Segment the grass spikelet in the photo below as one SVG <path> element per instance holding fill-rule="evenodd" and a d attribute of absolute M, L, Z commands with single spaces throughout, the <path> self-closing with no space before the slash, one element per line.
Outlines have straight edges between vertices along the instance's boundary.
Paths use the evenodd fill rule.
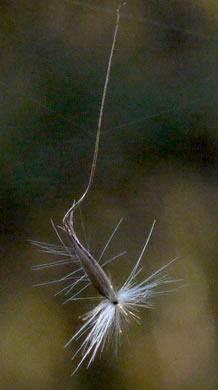
<path fill-rule="evenodd" d="M 87 187 L 78 201 L 74 201 L 72 205 L 66 213 L 61 224 L 58 228 L 52 223 L 61 245 L 46 244 L 42 242 L 32 241 L 35 246 L 39 247 L 41 251 L 48 253 L 57 258 L 57 260 L 44 264 L 33 267 L 36 271 L 51 267 L 64 266 L 69 266 L 74 268 L 62 278 L 49 282 L 37 284 L 42 285 L 54 283 L 62 283 L 67 284 L 60 290 L 55 295 L 62 293 L 66 296 L 64 303 L 75 300 L 82 300 L 86 299 L 93 300 L 93 297 L 84 297 L 82 293 L 91 285 L 92 285 L 98 294 L 98 303 L 93 305 L 92 309 L 82 316 L 84 323 L 78 331 L 67 343 L 65 347 L 69 346 L 71 342 L 75 341 L 83 340 L 72 360 L 80 353 L 81 358 L 73 373 L 73 375 L 87 358 L 89 366 L 94 360 L 98 351 L 102 352 L 107 341 L 114 344 L 117 349 L 119 343 L 120 337 L 125 331 L 130 320 L 140 321 L 139 312 L 141 308 L 148 308 L 152 307 L 153 298 L 159 295 L 173 291 L 177 287 L 169 287 L 178 284 L 179 280 L 171 279 L 167 272 L 168 267 L 177 259 L 174 259 L 149 276 L 144 278 L 142 259 L 153 231 L 155 223 L 154 221 L 149 234 L 138 259 L 123 285 L 118 289 L 105 271 L 105 266 L 110 262 L 124 254 L 124 252 L 104 262 L 102 260 L 106 250 L 118 228 L 122 220 L 120 220 L 110 237 L 100 257 L 96 260 L 90 252 L 79 239 L 75 231 L 74 224 L 74 213 L 84 200 L 89 192 L 94 178 L 98 153 L 102 119 L 113 54 L 118 31 L 120 16 L 120 8 L 117 9 L 117 17 L 111 51 L 109 59 L 99 116 L 93 161 Z M 66 240 L 59 234 L 60 229 Z"/>

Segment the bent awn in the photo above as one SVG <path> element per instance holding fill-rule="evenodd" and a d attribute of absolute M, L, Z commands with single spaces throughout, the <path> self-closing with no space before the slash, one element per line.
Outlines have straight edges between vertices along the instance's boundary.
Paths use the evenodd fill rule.
<path fill-rule="evenodd" d="M 75 201 L 64 217 L 61 230 L 65 232 L 71 243 L 71 248 L 66 246 L 54 225 L 53 225 L 61 243 L 61 247 L 55 246 L 33 241 L 32 243 L 40 247 L 43 251 L 62 256 L 63 260 L 57 261 L 49 264 L 45 264 L 34 267 L 36 269 L 41 269 L 48 266 L 63 265 L 73 262 L 77 264 L 78 268 L 63 278 L 56 280 L 50 283 L 69 281 L 71 283 L 59 292 L 65 292 L 65 295 L 69 295 L 82 281 L 87 284 L 67 300 L 84 299 L 79 294 L 92 284 L 101 297 L 100 303 L 83 316 L 84 324 L 79 330 L 68 342 L 65 347 L 75 340 L 79 340 L 84 336 L 85 338 L 73 358 L 80 352 L 82 357 L 73 374 L 77 371 L 85 359 L 89 356 L 88 366 L 92 363 L 99 349 L 102 351 L 107 340 L 111 340 L 113 336 L 117 345 L 120 337 L 127 324 L 131 319 L 138 321 L 139 318 L 138 313 L 140 307 L 146 308 L 151 307 L 151 299 L 160 294 L 174 290 L 175 289 L 166 289 L 160 290 L 159 287 L 178 282 L 178 280 L 173 280 L 164 272 L 167 268 L 175 259 L 162 267 L 144 280 L 139 281 L 139 277 L 142 273 L 141 261 L 155 225 L 155 220 L 153 224 L 146 242 L 136 263 L 125 282 L 120 289 L 116 289 L 111 280 L 107 275 L 99 261 L 96 260 L 85 246 L 80 241 L 76 234 L 74 227 L 74 214 L 87 195 L 91 187 L 95 173 L 97 159 L 98 153 L 102 119 L 113 54 L 117 37 L 120 15 L 120 8 L 118 8 L 116 24 L 111 51 L 108 64 L 99 117 L 93 161 L 89 181 L 87 187 L 80 199 L 76 203 Z M 119 225 L 118 224 L 109 241 L 111 240 Z"/>

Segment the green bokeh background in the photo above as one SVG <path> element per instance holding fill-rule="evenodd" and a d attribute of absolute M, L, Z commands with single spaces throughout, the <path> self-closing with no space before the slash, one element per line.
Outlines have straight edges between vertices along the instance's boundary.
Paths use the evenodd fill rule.
<path fill-rule="evenodd" d="M 132 323 L 123 339 L 118 355 L 114 356 L 113 347 L 105 350 L 87 371 L 84 366 L 74 377 L 69 376 L 77 363 L 70 360 L 79 344 L 75 343 L 64 351 L 63 346 L 82 323 L 79 317 L 89 309 L 92 304 L 72 303 L 62 305 L 63 297 L 53 297 L 59 286 L 32 288 L 33 284 L 50 280 L 63 276 L 68 269 L 50 269 L 36 273 L 31 272 L 31 266 L 51 260 L 30 245 L 28 240 L 32 239 L 56 243 L 57 239 L 50 223 L 50 217 L 58 224 L 71 203 L 80 196 L 88 180 L 94 146 L 99 108 L 116 15 L 117 1 L 1 0 L 0 5 L 1 26 L 0 97 L 1 140 L 0 145 L 0 252 L 1 256 L 0 269 L 0 390 L 88 389 L 211 390 L 215 388 L 215 287 L 216 173 L 217 117 L 217 2 L 213 0 L 195 0 L 129 1 L 123 9 L 106 102 L 97 172 L 92 190 L 82 209 L 83 216 L 92 254 L 98 256 L 119 219 L 125 217 L 122 225 L 106 254 L 105 259 L 127 249 L 127 254 L 112 264 L 107 270 L 117 285 L 122 283 L 138 256 L 154 219 L 158 221 L 144 259 L 144 274 L 148 275 L 177 254 L 181 258 L 169 269 L 173 277 L 185 279 L 186 288 L 157 300 L 153 310 L 145 310 L 140 313 L 141 324 Z M 81 222 L 78 217 L 77 230 L 83 238 Z M 86 294 L 96 294 L 91 288 Z"/>

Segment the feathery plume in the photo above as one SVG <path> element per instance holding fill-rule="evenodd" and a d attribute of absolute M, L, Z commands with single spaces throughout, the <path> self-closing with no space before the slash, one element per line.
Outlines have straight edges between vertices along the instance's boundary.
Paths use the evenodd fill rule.
<path fill-rule="evenodd" d="M 82 358 L 72 374 L 75 373 L 84 361 L 88 358 L 88 367 L 93 361 L 98 351 L 102 351 L 107 340 L 114 341 L 117 348 L 120 337 L 126 328 L 128 323 L 132 319 L 139 322 L 139 308 L 150 308 L 152 305 L 152 299 L 158 295 L 176 290 L 173 288 L 166 288 L 165 286 L 177 283 L 180 280 L 175 280 L 170 278 L 167 273 L 167 269 L 176 259 L 163 266 L 147 278 L 143 279 L 142 274 L 143 269 L 141 262 L 151 236 L 156 221 L 154 221 L 145 244 L 135 265 L 123 285 L 118 289 L 116 288 L 104 269 L 107 264 L 124 253 L 118 255 L 102 264 L 101 263 L 104 253 L 111 241 L 121 222 L 119 222 L 108 241 L 99 259 L 97 261 L 90 252 L 81 242 L 77 236 L 74 227 L 74 213 L 84 200 L 90 190 L 94 178 L 98 153 L 102 119 L 113 54 L 117 37 L 120 17 L 120 6 L 117 10 L 117 17 L 113 39 L 104 86 L 97 130 L 95 148 L 89 181 L 87 187 L 79 200 L 74 202 L 65 215 L 60 228 L 69 239 L 71 246 L 67 246 L 52 221 L 52 223 L 58 237 L 61 245 L 46 244 L 42 242 L 32 241 L 33 244 L 39 247 L 42 251 L 59 257 L 61 259 L 49 263 L 36 266 L 33 268 L 36 270 L 63 265 L 74 265 L 74 269 L 63 277 L 54 281 L 38 284 L 39 285 L 67 282 L 67 286 L 63 287 L 57 294 L 64 293 L 67 298 L 64 303 L 75 300 L 92 299 L 91 297 L 82 297 L 81 294 L 88 287 L 92 285 L 99 294 L 99 303 L 83 316 L 84 323 L 76 334 L 66 343 L 65 348 L 74 340 L 79 340 L 84 337 L 80 347 L 72 358 L 73 360 L 80 351 Z"/>

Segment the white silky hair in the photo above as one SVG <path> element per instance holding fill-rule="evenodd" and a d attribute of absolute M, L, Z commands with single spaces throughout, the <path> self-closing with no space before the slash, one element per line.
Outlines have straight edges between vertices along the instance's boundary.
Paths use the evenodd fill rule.
<path fill-rule="evenodd" d="M 63 293 L 67 298 L 64 303 L 75 300 L 94 299 L 91 297 L 83 297 L 82 294 L 91 284 L 99 294 L 100 302 L 96 305 L 87 313 L 83 317 L 84 323 L 76 334 L 66 343 L 65 348 L 74 340 L 80 340 L 84 335 L 84 340 L 72 359 L 80 352 L 82 357 L 75 369 L 73 374 L 77 371 L 85 359 L 89 357 L 88 366 L 93 362 L 98 351 L 103 351 L 106 341 L 115 341 L 115 345 L 118 346 L 120 337 L 127 327 L 127 323 L 132 319 L 139 320 L 139 308 L 152 308 L 152 298 L 158 295 L 173 291 L 176 288 L 167 288 L 159 289 L 160 287 L 175 283 L 179 281 L 170 278 L 165 270 L 177 259 L 174 259 L 162 267 L 145 279 L 141 278 L 143 269 L 141 262 L 155 225 L 154 221 L 147 239 L 136 263 L 123 285 L 117 289 L 112 282 L 104 270 L 105 266 L 111 261 L 124 254 L 124 252 L 101 264 L 103 256 L 120 224 L 121 220 L 116 227 L 110 237 L 99 259 L 95 259 L 90 252 L 80 241 L 76 234 L 74 227 L 74 212 L 82 203 L 87 196 L 91 188 L 95 174 L 98 153 L 102 119 L 113 54 L 118 32 L 120 16 L 120 8 L 126 3 L 122 3 L 117 10 L 117 16 L 112 45 L 108 63 L 101 103 L 97 128 L 95 147 L 89 180 L 86 188 L 79 200 L 73 202 L 73 205 L 69 208 L 64 217 L 60 228 L 67 236 L 71 246 L 66 245 L 64 241 L 53 223 L 52 223 L 58 237 L 61 245 L 46 244 L 42 242 L 32 241 L 33 244 L 39 247 L 42 251 L 56 256 L 60 256 L 62 260 L 52 261 L 51 263 L 39 265 L 33 268 L 37 270 L 61 265 L 65 266 L 73 264 L 75 269 L 61 278 L 50 282 L 42 283 L 38 284 L 38 286 L 55 283 L 66 283 L 68 284 L 55 294 Z"/>
<path fill-rule="evenodd" d="M 69 264 L 73 265 L 75 269 L 60 279 L 38 284 L 40 286 L 55 283 L 67 282 L 67 286 L 58 291 L 55 295 L 62 293 L 67 297 L 78 287 L 80 288 L 63 302 L 78 300 L 89 300 L 93 302 L 100 299 L 100 303 L 94 304 L 93 308 L 81 317 L 85 322 L 66 344 L 66 348 L 71 342 L 80 340 L 83 336 L 84 338 L 81 345 L 76 352 L 72 359 L 74 359 L 80 351 L 81 358 L 72 375 L 73 375 L 87 358 L 88 359 L 87 368 L 93 361 L 98 351 L 102 352 L 107 341 L 115 345 L 115 350 L 117 350 L 121 336 L 125 331 L 129 322 L 133 319 L 139 322 L 140 318 L 139 313 L 140 308 L 151 308 L 153 304 L 152 298 L 175 290 L 178 288 L 166 288 L 163 286 L 174 284 L 180 282 L 180 280 L 170 278 L 167 272 L 167 268 L 178 258 L 175 258 L 143 280 L 142 275 L 143 267 L 141 264 L 142 259 L 154 229 L 155 221 L 154 221 L 149 234 L 138 259 L 123 285 L 118 290 L 113 286 L 116 296 L 116 302 L 109 297 L 100 296 L 96 297 L 83 296 L 83 293 L 92 283 L 84 269 L 81 265 L 80 260 L 76 253 L 74 248 L 66 246 L 63 241 L 53 223 L 53 225 L 62 245 L 47 244 L 42 242 L 32 241 L 33 244 L 39 247 L 41 251 L 62 257 L 63 259 L 33 267 L 34 270 L 39 270 L 47 268 Z M 123 220 L 120 220 L 110 237 L 98 261 L 99 266 L 105 252 Z M 103 263 L 101 269 L 106 265 L 120 256 L 126 254 L 123 252 Z"/>
<path fill-rule="evenodd" d="M 67 246 L 61 237 L 53 221 L 51 221 L 53 227 L 58 237 L 60 244 L 58 245 L 32 240 L 29 241 L 34 245 L 40 248 L 40 251 L 49 254 L 53 256 L 57 256 L 63 258 L 60 260 L 54 261 L 47 263 L 37 265 L 32 267 L 32 270 L 37 271 L 42 270 L 47 268 L 70 265 L 75 269 L 59 279 L 54 280 L 36 284 L 35 283 L 34 287 L 46 286 L 45 285 L 62 283 L 71 282 L 62 289 L 56 292 L 55 295 L 56 296 L 62 293 L 66 296 L 70 295 L 70 293 L 82 284 L 83 286 L 78 290 L 74 294 L 64 301 L 64 304 L 72 300 L 81 299 L 83 298 L 75 298 L 92 284 L 80 263 L 80 259 L 75 250 L 74 246 Z M 113 231 L 106 244 L 98 260 L 99 265 L 102 261 L 103 257 L 105 253 L 120 225 L 124 218 L 121 218 Z M 123 251 L 104 262 L 101 266 L 104 267 L 108 264 L 120 257 L 124 255 L 127 251 Z"/>

